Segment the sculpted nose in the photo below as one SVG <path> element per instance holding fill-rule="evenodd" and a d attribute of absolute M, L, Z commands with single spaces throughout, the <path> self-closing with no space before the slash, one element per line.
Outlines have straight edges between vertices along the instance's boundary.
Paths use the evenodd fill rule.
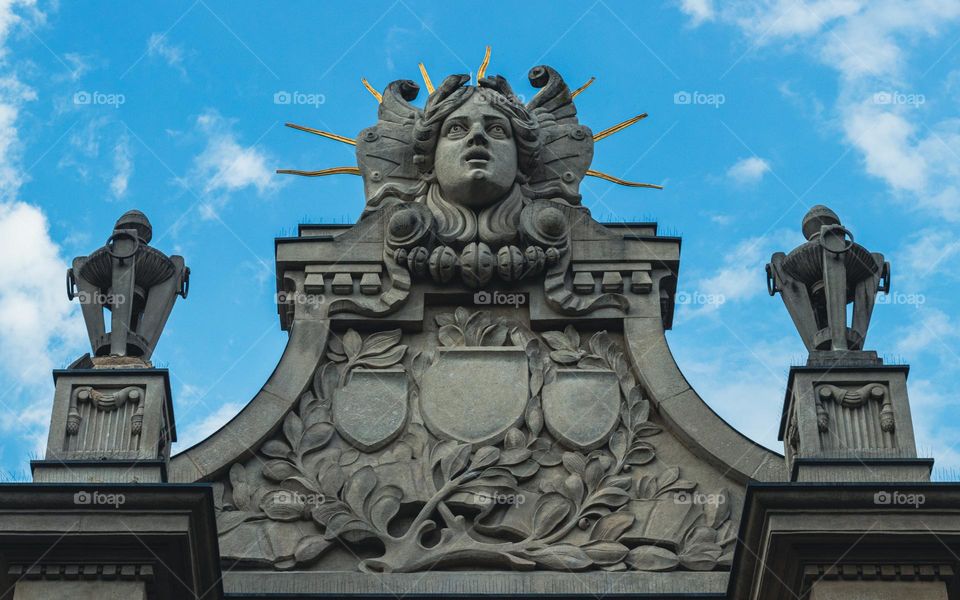
<path fill-rule="evenodd" d="M 468 140 L 468 144 L 472 146 L 477 145 L 485 146 L 488 142 L 485 132 L 482 126 L 476 126 L 470 133 Z"/>

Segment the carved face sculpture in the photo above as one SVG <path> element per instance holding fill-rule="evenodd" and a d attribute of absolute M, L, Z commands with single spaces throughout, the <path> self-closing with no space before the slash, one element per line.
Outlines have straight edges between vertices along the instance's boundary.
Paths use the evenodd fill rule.
<path fill-rule="evenodd" d="M 505 196 L 516 180 L 518 171 L 518 153 L 509 119 L 492 105 L 492 96 L 478 90 L 461 106 L 449 115 L 443 123 L 436 149 L 434 169 L 443 196 L 447 201 L 477 209 L 484 208 L 494 204 Z"/>

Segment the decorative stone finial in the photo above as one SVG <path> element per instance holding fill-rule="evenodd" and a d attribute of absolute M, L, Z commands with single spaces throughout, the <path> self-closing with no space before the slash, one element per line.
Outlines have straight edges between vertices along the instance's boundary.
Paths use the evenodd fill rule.
<path fill-rule="evenodd" d="M 809 352 L 862 350 L 878 290 L 888 293 L 890 282 L 890 267 L 881 254 L 872 253 L 854 241 L 852 233 L 842 225 L 838 216 L 826 206 L 818 205 L 810 209 L 802 221 L 802 231 L 808 241 L 786 254 L 779 252 L 774 254 L 766 268 L 770 296 L 779 292 Z M 847 305 L 853 303 L 853 321 L 847 325 Z"/>
<path fill-rule="evenodd" d="M 67 273 L 67 290 L 70 301 L 76 298 L 80 301 L 94 357 L 125 357 L 132 360 L 119 360 L 125 366 L 145 364 L 150 358 L 178 295 L 186 298 L 189 286 L 189 270 L 181 256 L 168 256 L 148 245 L 152 238 L 152 226 L 142 211 L 132 210 L 121 215 L 104 246 L 85 257 L 76 258 Z M 104 309 L 111 311 L 111 329 L 108 333 L 105 328 Z"/>

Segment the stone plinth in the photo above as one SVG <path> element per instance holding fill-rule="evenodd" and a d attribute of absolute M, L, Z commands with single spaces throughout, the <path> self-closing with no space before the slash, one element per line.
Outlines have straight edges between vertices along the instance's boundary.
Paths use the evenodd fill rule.
<path fill-rule="evenodd" d="M 171 444 L 176 438 L 168 372 L 164 369 L 143 368 L 139 369 L 69 369 L 54 371 L 56 389 L 45 459 L 31 462 L 35 482 L 82 482 L 86 483 L 123 482 L 165 482 Z"/>
<path fill-rule="evenodd" d="M 793 481 L 839 482 L 878 481 L 929 481 L 932 459 L 918 459 L 906 384 L 909 367 L 882 365 L 879 360 L 849 362 L 827 356 L 812 357 L 807 366 L 790 368 L 779 440 L 784 441 L 787 465 Z"/>

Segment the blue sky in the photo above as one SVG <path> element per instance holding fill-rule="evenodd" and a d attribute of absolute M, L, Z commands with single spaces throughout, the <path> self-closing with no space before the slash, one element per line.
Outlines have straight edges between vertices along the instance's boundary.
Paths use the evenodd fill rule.
<path fill-rule="evenodd" d="M 486 44 L 494 48 L 489 72 L 506 75 L 519 94 L 532 94 L 525 73 L 543 62 L 557 68 L 574 87 L 595 75 L 597 82 L 577 100 L 581 120 L 596 131 L 644 111 L 651 117 L 597 145 L 594 168 L 622 177 L 666 185 L 663 191 L 624 189 L 595 179 L 584 182 L 584 202 L 599 220 L 657 220 L 663 232 L 684 236 L 679 307 L 669 342 L 684 372 L 708 403 L 741 431 L 774 449 L 787 369 L 806 355 L 780 300 L 766 296 L 763 266 L 773 251 L 790 249 L 800 241 L 799 221 L 813 203 L 830 204 L 862 243 L 892 261 L 894 297 L 877 307 L 867 347 L 911 364 L 910 394 L 919 447 L 952 477 L 960 464 L 960 404 L 953 387 L 960 369 L 957 284 L 960 208 L 960 3 L 838 0 L 596 2 L 421 2 L 414 0 L 348 3 L 189 0 L 156 3 L 0 1 L 0 417 L 0 469 L 21 473 L 45 441 L 53 390 L 49 372 L 87 351 L 79 308 L 65 299 L 63 275 L 67 262 L 102 245 L 118 215 L 137 206 L 154 222 L 154 246 L 184 256 L 193 273 L 190 298 L 176 307 L 153 359 L 171 371 L 181 449 L 216 429 L 252 398 L 274 367 L 285 343 L 274 305 L 273 237 L 292 233 L 299 222 L 354 222 L 363 207 L 358 177 L 292 178 L 273 174 L 276 168 L 312 169 L 354 164 L 352 148 L 282 127 L 290 121 L 351 136 L 375 121 L 376 103 L 359 82 L 364 76 L 380 89 L 394 79 L 418 79 L 417 61 L 425 62 L 432 78 L 477 70 Z"/>

